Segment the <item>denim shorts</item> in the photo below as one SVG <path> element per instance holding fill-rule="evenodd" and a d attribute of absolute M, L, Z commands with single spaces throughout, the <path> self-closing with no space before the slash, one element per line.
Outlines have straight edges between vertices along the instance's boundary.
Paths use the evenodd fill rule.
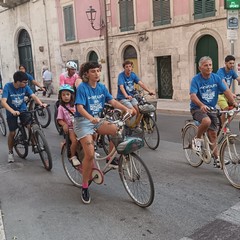
<path fill-rule="evenodd" d="M 97 129 L 101 126 L 102 122 L 100 122 L 96 124 L 91 123 L 89 120 L 83 117 L 75 117 L 74 119 L 73 128 L 76 135 L 77 136 L 77 140 L 79 140 L 87 136 L 87 135 L 91 135 L 95 134 Z"/>
<path fill-rule="evenodd" d="M 138 105 L 138 101 L 134 98 L 130 99 L 132 100 L 126 99 L 119 100 L 121 101 L 119 102 L 125 106 L 130 109 L 133 108 L 133 107 Z"/>

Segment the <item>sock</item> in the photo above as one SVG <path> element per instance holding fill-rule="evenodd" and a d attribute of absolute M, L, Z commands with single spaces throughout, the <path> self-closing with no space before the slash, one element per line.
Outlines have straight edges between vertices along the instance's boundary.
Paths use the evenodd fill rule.
<path fill-rule="evenodd" d="M 88 183 L 82 183 L 82 188 L 87 189 L 88 187 Z"/>

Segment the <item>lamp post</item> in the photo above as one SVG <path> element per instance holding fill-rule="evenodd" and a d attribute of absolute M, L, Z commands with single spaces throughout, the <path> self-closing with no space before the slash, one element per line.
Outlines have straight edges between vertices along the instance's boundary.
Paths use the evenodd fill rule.
<path fill-rule="evenodd" d="M 112 92 L 111 85 L 111 75 L 110 71 L 109 56 L 109 47 L 108 30 L 107 15 L 106 0 L 104 0 L 104 14 L 105 16 L 104 21 L 102 18 L 101 24 L 99 28 L 95 28 L 94 26 L 94 22 L 96 18 L 96 15 L 97 11 L 91 6 L 88 7 L 90 8 L 86 11 L 87 19 L 90 21 L 91 25 L 92 28 L 97 31 L 103 29 L 105 26 L 105 39 L 106 57 L 106 63 L 107 67 L 108 83 L 109 90 L 110 94 Z M 104 22 L 105 19 L 105 24 Z"/>
<path fill-rule="evenodd" d="M 87 11 L 86 10 L 87 19 L 90 21 L 91 25 L 92 28 L 97 31 L 103 29 L 101 28 L 105 27 L 104 21 L 102 19 L 101 24 L 99 28 L 97 28 L 94 26 L 94 22 L 96 18 L 96 14 L 97 12 L 94 8 L 93 9 L 91 5 Z"/>

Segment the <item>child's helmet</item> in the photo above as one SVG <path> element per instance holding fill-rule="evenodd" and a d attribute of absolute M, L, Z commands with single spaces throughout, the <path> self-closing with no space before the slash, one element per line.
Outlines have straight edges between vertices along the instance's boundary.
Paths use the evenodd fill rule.
<path fill-rule="evenodd" d="M 62 91 L 68 91 L 72 93 L 74 93 L 74 89 L 68 84 L 63 84 L 65 85 L 61 85 L 59 91 L 60 94 Z"/>
<path fill-rule="evenodd" d="M 71 69 L 72 69 L 76 70 L 77 68 L 77 64 L 75 62 L 71 61 L 69 61 L 68 63 L 67 61 L 66 68 Z"/>

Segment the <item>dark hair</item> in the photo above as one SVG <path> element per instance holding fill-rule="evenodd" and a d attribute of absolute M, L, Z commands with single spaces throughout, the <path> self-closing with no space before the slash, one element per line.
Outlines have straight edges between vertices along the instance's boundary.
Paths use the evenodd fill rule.
<path fill-rule="evenodd" d="M 84 63 L 83 67 L 82 68 L 82 74 L 83 74 L 87 73 L 90 69 L 99 68 L 100 66 L 101 65 L 97 62 L 90 62 L 92 61 Z"/>
<path fill-rule="evenodd" d="M 65 91 L 66 91 L 70 92 L 71 94 L 71 98 L 68 104 L 67 102 L 68 105 L 69 103 L 72 108 L 74 106 L 75 98 L 75 94 L 72 92 L 68 91 L 69 90 L 64 90 L 62 91 L 60 91 L 58 95 L 59 103 L 59 104 L 63 106 L 67 104 L 63 101 L 61 96 L 62 92 Z"/>
<path fill-rule="evenodd" d="M 122 65 L 124 69 L 126 67 L 124 66 L 130 64 L 133 65 L 133 62 L 129 60 L 125 60 Z"/>
<path fill-rule="evenodd" d="M 225 58 L 225 62 L 228 62 L 233 60 L 234 61 L 235 61 L 235 57 L 231 55 L 227 55 Z"/>
<path fill-rule="evenodd" d="M 25 80 L 26 81 L 28 81 L 28 77 L 26 73 L 19 71 L 18 71 L 14 73 L 13 77 L 15 84 L 17 81 L 21 82 Z"/>
<path fill-rule="evenodd" d="M 25 70 L 26 72 L 27 70 L 25 66 L 26 65 L 21 65 L 23 64 L 19 65 L 19 71 L 22 66 Z"/>
<path fill-rule="evenodd" d="M 80 65 L 79 74 L 80 78 L 83 78 L 84 73 L 83 70 L 85 63 L 84 63 Z"/>

